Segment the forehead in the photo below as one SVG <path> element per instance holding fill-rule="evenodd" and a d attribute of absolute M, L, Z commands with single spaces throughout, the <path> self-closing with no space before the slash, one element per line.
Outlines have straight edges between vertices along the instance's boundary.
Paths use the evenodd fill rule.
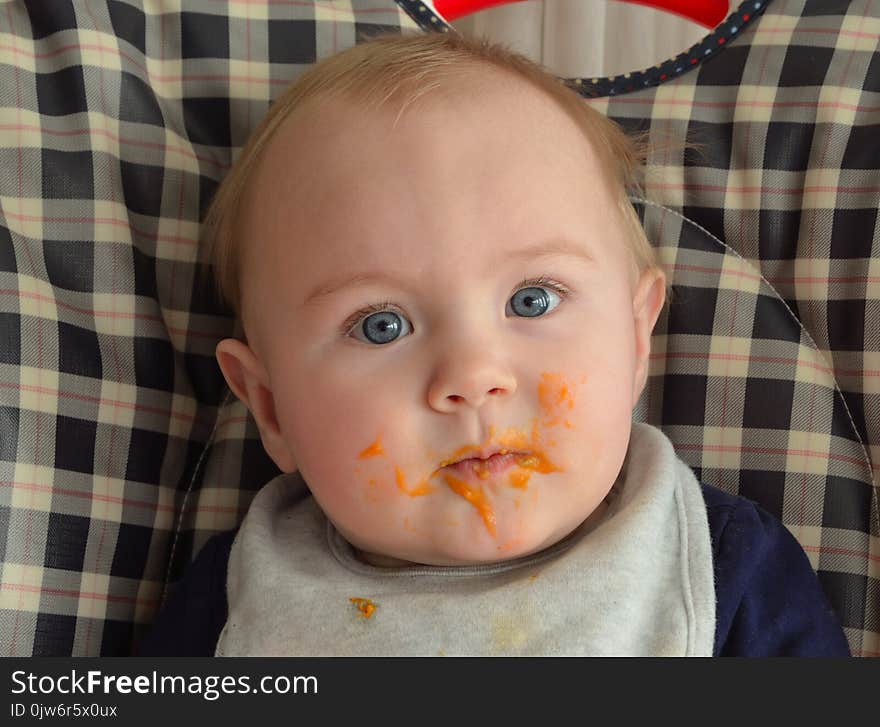
<path fill-rule="evenodd" d="M 249 188 L 280 184 L 286 189 L 309 187 L 318 180 L 360 173 L 367 175 L 402 158 L 425 175 L 442 172 L 442 160 L 469 155 L 471 169 L 502 148 L 508 158 L 541 166 L 558 163 L 560 158 L 585 164 L 589 173 L 595 171 L 596 158 L 583 130 L 549 94 L 522 78 L 484 64 L 473 70 L 443 79 L 426 91 L 414 85 L 402 88 L 378 104 L 375 99 L 360 100 L 356 95 L 321 95 L 302 104 L 285 119 L 264 151 Z"/>
<path fill-rule="evenodd" d="M 612 201 L 608 181 L 580 127 L 552 99 L 526 82 L 498 73 L 462 78 L 457 85 L 434 90 L 408 105 L 392 104 L 366 112 L 351 99 L 320 99 L 311 101 L 283 123 L 268 146 L 245 195 L 246 267 L 256 262 L 280 271 L 294 253 L 299 267 L 318 277 L 367 262 L 434 264 L 436 255 L 474 256 L 514 242 L 517 235 L 525 246 L 575 223 L 583 226 L 591 208 L 607 216 Z M 413 258 L 414 248 L 421 245 L 419 258 Z"/>

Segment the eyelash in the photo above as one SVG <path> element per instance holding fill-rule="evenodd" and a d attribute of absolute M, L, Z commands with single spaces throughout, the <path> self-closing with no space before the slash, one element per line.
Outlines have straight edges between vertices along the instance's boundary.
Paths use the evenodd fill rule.
<path fill-rule="evenodd" d="M 386 300 L 367 305 L 355 312 L 345 320 L 341 327 L 341 334 L 346 335 L 351 333 L 357 323 L 363 318 L 371 314 L 387 310 L 391 310 L 402 314 L 400 308 L 390 301 Z M 514 292 L 527 287 L 546 287 L 557 293 L 563 301 L 567 299 L 571 292 L 564 284 L 545 276 L 540 276 L 536 278 L 527 278 L 519 282 L 514 288 Z"/>

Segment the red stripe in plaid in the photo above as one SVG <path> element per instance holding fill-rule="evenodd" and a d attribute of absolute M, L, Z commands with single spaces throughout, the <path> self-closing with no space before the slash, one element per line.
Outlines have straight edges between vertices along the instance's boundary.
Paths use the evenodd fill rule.
<path fill-rule="evenodd" d="M 821 363 L 783 357 L 762 356 L 746 354 L 697 352 L 659 352 L 650 354 L 651 360 L 689 360 L 728 361 L 744 361 L 760 363 L 779 363 L 802 366 L 828 374 L 835 373 L 833 369 Z"/>
<path fill-rule="evenodd" d="M 56 398 L 62 398 L 109 406 L 115 409 L 121 409 L 149 413 L 189 423 L 197 422 L 197 417 L 183 412 L 177 412 L 159 407 L 153 407 L 135 403 L 90 396 L 75 392 L 71 392 L 44 386 L 16 384 L 17 383 L 0 382 L 0 388 L 43 394 Z"/>
<path fill-rule="evenodd" d="M 880 283 L 880 276 L 864 276 L 776 276 L 764 279 L 771 284 L 815 283 L 821 284 L 826 283 L 853 283 L 857 284 L 866 283 Z M 716 267 L 699 266 L 677 263 L 673 264 L 666 264 L 662 266 L 667 272 L 674 271 L 681 271 L 698 272 L 717 275 L 725 274 L 752 280 L 760 280 L 762 276 L 758 274 L 751 274 L 746 271 L 726 270 Z"/>
<path fill-rule="evenodd" d="M 722 268 L 701 266 L 676 263 L 672 265 L 665 263 L 662 267 L 667 271 L 681 271 L 706 273 L 716 275 L 730 275 L 737 278 L 743 278 L 749 280 L 758 281 L 762 279 L 761 275 L 756 273 L 751 273 L 746 270 L 723 270 Z"/>
<path fill-rule="evenodd" d="M 181 237 L 181 229 L 185 215 L 185 206 L 184 208 L 185 196 L 184 175 L 177 175 L 178 183 L 178 201 L 175 224 L 175 237 Z M 170 284 L 172 290 L 176 290 L 178 285 L 177 280 L 179 269 L 179 264 L 176 259 L 172 259 L 170 267 Z"/>
<path fill-rule="evenodd" d="M 145 78 L 155 81 L 166 83 L 197 82 L 205 81 L 240 82 L 254 83 L 258 85 L 266 85 L 283 87 L 289 85 L 289 80 L 268 78 L 259 76 L 219 74 L 200 74 L 164 75 L 150 71 L 134 57 L 129 55 L 118 47 L 99 44 L 82 44 L 76 43 L 58 47 L 49 52 L 43 53 L 30 53 L 24 50 L 12 46 L 0 45 L 0 54 L 9 52 L 32 59 L 47 59 L 73 52 L 96 51 L 100 54 L 106 53 L 118 56 L 126 60 L 144 74 Z"/>
<path fill-rule="evenodd" d="M 101 129 L 96 127 L 59 131 L 26 124 L 0 124 L 0 131 L 28 131 L 47 136 L 53 136 L 66 137 L 83 135 L 88 136 L 102 136 L 122 145 L 126 145 L 159 151 L 175 153 L 189 159 L 195 160 L 201 163 L 213 166 L 220 171 L 227 171 L 231 165 L 217 161 L 210 157 L 196 154 L 192 151 L 176 145 L 145 142 L 130 138 L 119 136 L 106 129 Z"/>
<path fill-rule="evenodd" d="M 806 509 L 808 477 L 807 472 L 801 472 L 799 520 L 800 525 L 806 523 Z M 808 419 L 806 430 L 808 432 L 807 441 L 808 445 L 813 439 L 814 434 L 813 430 L 815 407 L 817 386 L 814 381 L 810 391 L 810 399 Z"/>
<path fill-rule="evenodd" d="M 244 416 L 238 416 L 234 417 L 230 417 L 222 421 L 217 423 L 216 431 L 218 432 L 222 429 L 233 424 L 240 424 L 248 421 L 248 417 Z"/>
<path fill-rule="evenodd" d="M 249 16 L 245 18 L 245 36 L 246 60 L 249 65 L 252 60 L 251 51 L 251 20 Z M 253 94 L 249 85 L 248 84 L 246 91 L 247 118 L 250 124 L 252 116 Z"/>
<path fill-rule="evenodd" d="M 777 363 L 801 366 L 839 377 L 848 376 L 859 378 L 880 376 L 880 370 L 835 369 L 817 362 L 781 357 L 762 356 L 747 354 L 730 354 L 699 352 L 661 352 L 649 354 L 652 360 L 700 359 L 711 360 L 723 360 L 729 357 L 731 361 L 745 361 L 761 363 Z"/>
<path fill-rule="evenodd" d="M 811 450 L 733 445 L 715 445 L 703 443 L 694 444 L 676 443 L 676 449 L 700 452 L 707 451 L 726 453 L 740 453 L 766 455 L 766 454 L 783 456 L 794 455 L 842 462 L 862 466 L 866 464 L 865 460 L 852 457 L 825 452 L 820 452 Z"/>
<path fill-rule="evenodd" d="M 57 307 L 98 318 L 132 319 L 159 322 L 163 322 L 162 316 L 140 313 L 128 313 L 112 311 L 106 311 L 95 308 L 87 309 L 67 303 L 65 301 L 36 293 L 24 292 L 18 290 L 0 289 L 0 295 L 14 295 L 20 298 L 26 298 L 51 303 Z M 191 329 L 183 329 L 172 326 L 166 324 L 165 328 L 172 333 L 200 338 L 217 339 L 217 332 L 202 332 Z"/>
<path fill-rule="evenodd" d="M 812 111 L 818 109 L 836 109 L 866 113 L 880 113 L 880 107 L 850 104 L 839 101 L 810 102 L 806 101 L 781 101 L 777 100 L 767 101 L 760 100 L 707 101 L 667 98 L 652 99 L 642 98 L 627 98 L 621 97 L 614 100 L 616 105 L 627 105 L 644 107 L 647 113 L 668 107 L 682 106 L 690 108 L 715 109 L 756 108 L 768 109 L 799 108 L 808 109 Z"/>
<path fill-rule="evenodd" d="M 818 185 L 802 187 L 739 186 L 733 185 L 722 185 L 662 183 L 653 182 L 647 185 L 647 189 L 718 192 L 759 193 L 767 195 L 779 194 L 800 196 L 806 193 L 815 192 L 828 192 L 835 193 L 840 192 L 857 194 L 880 193 L 880 185 L 875 186 L 853 187 L 842 185 Z M 812 209 L 806 206 L 805 210 Z"/>
<path fill-rule="evenodd" d="M 880 556 L 874 555 L 867 551 L 861 550 L 856 550 L 833 547 L 806 545 L 802 545 L 803 549 L 808 552 L 812 552 L 822 554 L 827 554 L 853 556 L 860 558 L 866 558 L 880 563 Z"/>
<path fill-rule="evenodd" d="M 823 34 L 863 39 L 876 40 L 880 40 L 880 34 L 866 32 L 859 30 L 849 30 L 842 28 L 810 28 L 796 27 L 792 29 L 778 28 L 765 28 L 761 27 L 761 32 L 770 34 L 781 33 L 791 33 L 792 39 L 801 34 Z M 807 41 L 808 44 L 812 45 L 811 41 Z"/>
<path fill-rule="evenodd" d="M 193 247 L 198 245 L 198 239 L 157 234 L 141 230 L 132 225 L 128 218 L 80 216 L 76 217 L 55 217 L 51 216 L 22 214 L 4 210 L 5 216 L 22 222 L 35 222 L 81 224 L 109 224 L 119 228 L 129 230 L 146 239 Z"/>
<path fill-rule="evenodd" d="M 114 452 L 116 448 L 119 431 L 117 420 L 118 407 L 112 407 L 112 425 L 109 430 L 110 440 L 106 450 L 106 472 L 113 472 Z M 104 513 L 105 517 L 100 518 L 100 533 L 92 569 L 97 571 L 102 561 L 108 526 L 106 506 L 108 502 L 99 497 L 98 502 L 103 501 L 105 506 Z M 106 116 L 110 111 L 105 90 L 105 78 L 106 68 L 103 50 L 99 48 L 99 93 L 101 101 L 101 112 Z M 123 381 L 123 371 L 117 336 L 112 336 L 110 348 L 112 366 L 116 381 Z M 112 266 L 111 271 L 111 292 L 117 292 L 119 281 L 118 277 L 120 268 L 118 246 L 114 245 L 111 249 Z M 87 624 L 86 639 L 86 650 L 91 652 L 91 643 L 93 632 L 93 619 L 89 619 Z M 90 4 L 84 4 L 94 29 L 100 32 L 100 24 L 96 21 Z M 110 185 L 111 202 L 118 203 L 117 196 L 118 191 L 116 185 Z"/>
<path fill-rule="evenodd" d="M 157 503 L 110 495 L 78 490 L 50 485 L 17 481 L 0 481 L 0 487 L 18 488 L 45 494 L 59 494 L 90 501 L 97 501 L 138 508 L 149 511 L 174 513 L 177 508 L 173 505 L 164 505 Z M 242 516 L 247 512 L 248 506 L 235 507 L 205 504 L 200 504 L 199 511 L 225 515 L 234 514 Z"/>
<path fill-rule="evenodd" d="M 160 599 L 150 599 L 120 595 L 115 595 L 70 589 L 52 588 L 27 584 L 19 584 L 7 582 L 1 582 L 0 589 L 14 591 L 21 593 L 36 593 L 66 597 L 77 599 L 84 598 L 100 601 L 142 605 L 150 607 L 158 607 Z"/>
<path fill-rule="evenodd" d="M 328 3 L 323 3 L 319 1 L 314 2 L 306 0 L 210 0 L 213 2 L 222 6 L 221 13 L 225 15 L 227 12 L 227 6 L 237 4 L 262 6 L 267 5 L 271 6 L 276 5 L 292 7 L 320 8 L 328 11 L 335 15 L 342 13 L 347 14 L 345 10 L 336 5 Z M 358 7 L 357 14 L 370 13 L 395 14 L 397 9 L 391 9 L 387 7 L 364 8 Z"/>
<path fill-rule="evenodd" d="M 808 283 L 817 284 L 850 283 L 856 284 L 869 283 L 880 283 L 880 276 L 847 276 L 843 277 L 821 276 L 808 277 L 804 276 L 788 277 L 780 276 L 776 276 L 771 278 L 767 278 L 768 282 L 776 284 Z"/>
<path fill-rule="evenodd" d="M 155 321 L 158 322 L 162 320 L 160 316 L 136 313 L 132 314 L 112 311 L 103 311 L 90 308 L 87 309 L 69 304 L 50 296 L 10 289 L 0 289 L 0 295 L 12 295 L 22 299 L 29 299 L 52 304 L 79 313 L 93 315 L 98 318 L 107 317 L 121 320 L 128 319 L 135 319 Z"/>

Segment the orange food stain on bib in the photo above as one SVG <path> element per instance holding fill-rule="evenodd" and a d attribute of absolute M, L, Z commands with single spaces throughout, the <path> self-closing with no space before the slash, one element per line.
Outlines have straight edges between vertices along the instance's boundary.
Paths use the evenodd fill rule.
<path fill-rule="evenodd" d="M 360 613 L 361 616 L 365 618 L 370 618 L 373 614 L 375 612 L 376 606 L 369 598 L 351 597 L 350 602 L 354 603 Z"/>

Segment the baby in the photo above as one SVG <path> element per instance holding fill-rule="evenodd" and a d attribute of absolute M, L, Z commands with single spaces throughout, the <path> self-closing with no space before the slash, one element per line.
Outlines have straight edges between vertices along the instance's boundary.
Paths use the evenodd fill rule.
<path fill-rule="evenodd" d="M 803 551 L 781 524 L 748 501 L 699 484 L 658 429 L 631 421 L 648 373 L 651 332 L 665 301 L 666 281 L 626 194 L 638 175 L 638 150 L 619 128 L 539 66 L 503 48 L 450 34 L 380 37 L 331 57 L 308 71 L 272 106 L 213 200 L 206 224 L 219 289 L 240 319 L 247 340 L 222 340 L 216 358 L 232 391 L 250 409 L 268 454 L 283 473 L 260 490 L 239 530 L 211 540 L 168 602 L 140 653 L 333 655 L 366 654 L 848 654 L 847 643 Z"/>

